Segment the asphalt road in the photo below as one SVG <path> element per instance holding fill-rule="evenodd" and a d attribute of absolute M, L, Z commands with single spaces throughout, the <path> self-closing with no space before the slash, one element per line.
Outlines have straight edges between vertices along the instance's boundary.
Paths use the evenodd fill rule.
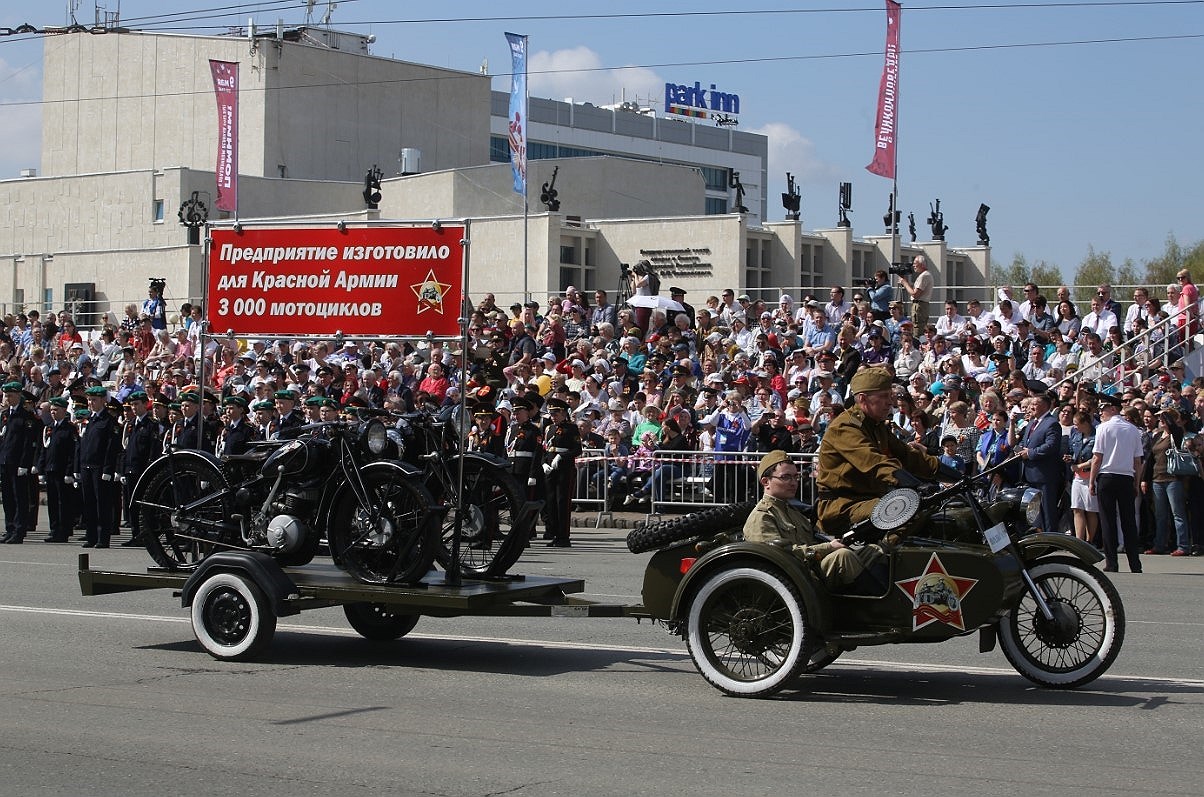
<path fill-rule="evenodd" d="M 226 664 L 209 658 L 194 640 L 184 611 L 167 591 L 82 598 L 76 575 L 78 547 L 31 543 L 0 548 L 0 795 L 575 795 L 961 795 L 1199 794 L 1204 715 L 1204 559 L 1148 558 L 1145 575 L 1116 574 L 1128 617 L 1126 645 L 1111 672 L 1085 689 L 1067 692 L 1038 690 L 1013 672 L 1000 652 L 979 655 L 975 636 L 935 645 L 862 648 L 771 701 L 724 698 L 696 673 L 681 641 L 658 626 L 631 620 L 424 618 L 407 639 L 380 646 L 352 633 L 337 608 L 285 618 L 263 662 Z M 519 566 L 524 573 L 584 577 L 591 598 L 635 603 L 645 557 L 626 553 L 620 530 L 578 530 L 572 550 L 534 548 Z M 150 561 L 144 551 L 113 549 L 91 554 L 96 568 L 143 569 Z"/>

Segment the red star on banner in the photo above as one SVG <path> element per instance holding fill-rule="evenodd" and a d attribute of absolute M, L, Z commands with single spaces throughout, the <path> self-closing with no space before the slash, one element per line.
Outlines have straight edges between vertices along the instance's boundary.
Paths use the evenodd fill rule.
<path fill-rule="evenodd" d="M 429 310 L 433 310 L 441 314 L 444 314 L 443 300 L 444 296 L 451 287 L 451 284 L 440 283 L 435 276 L 432 268 L 423 282 L 410 285 L 411 288 L 418 300 L 417 315 Z"/>
<path fill-rule="evenodd" d="M 977 579 L 962 578 L 949 575 L 938 555 L 933 552 L 922 574 L 913 578 L 895 582 L 896 586 L 913 600 L 913 630 L 918 630 L 932 623 L 939 622 L 961 630 L 965 630 L 962 608 L 963 599 L 977 583 Z"/>

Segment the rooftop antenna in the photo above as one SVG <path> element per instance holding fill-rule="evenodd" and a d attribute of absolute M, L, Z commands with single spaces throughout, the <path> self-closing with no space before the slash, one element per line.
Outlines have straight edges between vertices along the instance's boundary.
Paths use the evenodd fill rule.
<path fill-rule="evenodd" d="M 82 2 L 82 0 L 67 0 L 66 7 L 66 17 L 65 22 L 67 26 L 77 25 L 76 11 Z"/>
<path fill-rule="evenodd" d="M 314 9 L 317 0 L 306 0 L 305 4 L 306 10 L 305 24 L 308 27 L 312 25 Z"/>
<path fill-rule="evenodd" d="M 484 58 L 481 63 L 479 70 L 479 74 L 486 76 L 489 74 L 489 68 L 488 59 Z"/>
<path fill-rule="evenodd" d="M 322 19 L 321 24 L 328 27 L 331 23 L 332 15 L 338 4 L 335 0 L 328 0 L 326 11 Z"/>

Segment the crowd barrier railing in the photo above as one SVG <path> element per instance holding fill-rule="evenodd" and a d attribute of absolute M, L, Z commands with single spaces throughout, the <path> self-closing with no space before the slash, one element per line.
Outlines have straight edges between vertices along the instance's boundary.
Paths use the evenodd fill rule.
<path fill-rule="evenodd" d="M 596 508 L 598 526 L 604 517 L 613 517 L 613 510 L 644 511 L 649 518 L 657 517 L 668 511 L 697 511 L 711 507 L 738 503 L 759 498 L 761 491 L 754 469 L 765 452 L 695 452 L 657 451 L 652 453 L 653 469 L 646 474 L 629 474 L 623 481 L 642 476 L 647 494 L 646 499 L 630 504 L 620 503 L 627 494 L 612 493 L 608 469 L 613 461 L 604 457 L 602 450 L 586 450 L 577 461 L 578 472 L 575 502 L 578 508 Z M 812 505 L 815 500 L 815 465 L 817 454 L 789 454 L 804 477 L 800 480 L 798 498 Z"/>

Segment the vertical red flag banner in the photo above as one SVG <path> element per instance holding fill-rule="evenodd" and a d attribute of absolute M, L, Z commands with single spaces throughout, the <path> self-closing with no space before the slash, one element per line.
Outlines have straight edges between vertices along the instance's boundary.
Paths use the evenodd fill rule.
<path fill-rule="evenodd" d="M 438 230 L 428 226 L 385 226 L 349 229 L 284 227 L 278 228 L 212 228 L 205 310 L 213 332 L 262 337 L 301 335 L 422 336 L 429 332 L 442 338 L 460 335 L 459 317 L 463 303 L 464 226 L 442 225 Z"/>
<path fill-rule="evenodd" d="M 238 63 L 210 59 L 210 64 L 216 97 L 218 120 L 218 142 L 216 168 L 216 209 L 237 213 L 238 145 Z"/>
<path fill-rule="evenodd" d="M 894 180 L 896 174 L 896 148 L 899 93 L 899 60 L 901 5 L 893 0 L 886 0 L 887 28 L 884 66 L 880 84 L 875 131 L 875 152 L 871 163 L 866 167 L 869 172 Z"/>

